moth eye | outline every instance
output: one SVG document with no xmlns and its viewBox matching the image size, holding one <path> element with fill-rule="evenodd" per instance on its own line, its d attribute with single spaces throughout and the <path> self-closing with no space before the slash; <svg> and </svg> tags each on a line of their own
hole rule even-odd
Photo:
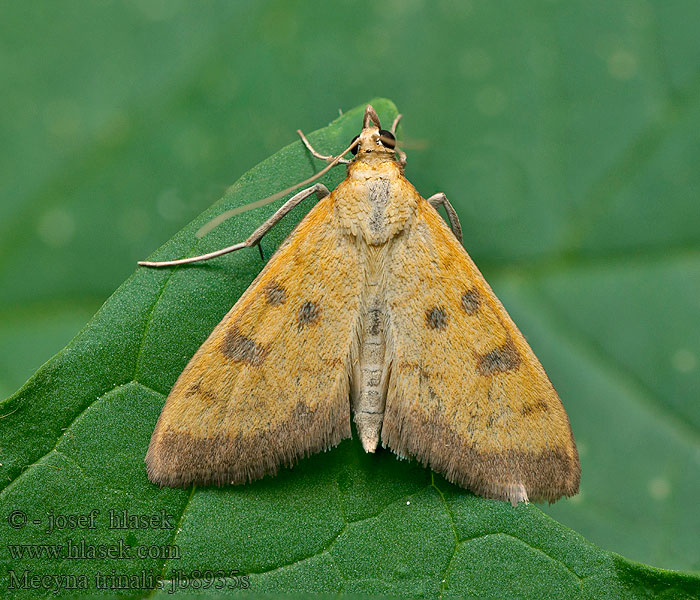
<svg viewBox="0 0 700 600">
<path fill-rule="evenodd" d="M 379 132 L 380 136 L 381 136 L 379 141 L 387 148 L 394 149 L 396 145 L 396 139 L 394 135 L 391 131 L 381 129 Z"/>
<path fill-rule="evenodd" d="M 358 151 L 358 147 L 356 144 L 351 150 L 352 154 L 355 155 L 356 155 Z M 359 137 L 359 135 L 357 135 L 352 139 L 351 144 L 355 143 L 356 139 L 357 141 Z"/>
</svg>

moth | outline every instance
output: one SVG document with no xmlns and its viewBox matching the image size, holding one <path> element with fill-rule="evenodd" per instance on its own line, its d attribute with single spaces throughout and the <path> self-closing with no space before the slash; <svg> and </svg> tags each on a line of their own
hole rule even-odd
<svg viewBox="0 0 700 600">
<path fill-rule="evenodd" d="M 451 481 L 481 496 L 511 501 L 551 501 L 578 493 L 580 464 L 568 417 L 556 392 L 537 358 L 461 244 L 461 230 L 457 214 L 443 193 L 424 199 L 404 176 L 405 154 L 396 148 L 395 129 L 383 130 L 373 108 L 367 105 L 361 131 L 348 149 L 354 152 L 352 160 L 320 155 L 298 132 L 313 154 L 334 164 L 347 163 L 347 177 L 331 192 L 318 183 L 292 197 L 245 242 L 202 256 L 166 262 L 140 262 L 146 266 L 167 266 L 197 261 L 258 244 L 263 235 L 299 202 L 316 195 L 318 200 L 191 359 L 173 387 L 155 427 L 145 459 L 150 481 L 167 486 L 240 484 L 263 477 L 351 436 L 351 406 L 357 433 L 365 452 L 375 452 L 380 443 L 402 457 L 413 457 Z M 449 226 L 436 210 L 441 205 L 447 211 Z"/>
</svg>

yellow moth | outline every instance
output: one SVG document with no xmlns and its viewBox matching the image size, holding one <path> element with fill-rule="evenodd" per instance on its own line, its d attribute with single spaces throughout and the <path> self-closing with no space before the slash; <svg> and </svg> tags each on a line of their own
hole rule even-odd
<svg viewBox="0 0 700 600">
<path fill-rule="evenodd" d="M 241 484 L 276 472 L 281 465 L 291 466 L 300 458 L 335 445 L 351 435 L 351 406 L 358 435 L 366 452 L 374 452 L 380 443 L 402 457 L 414 457 L 455 483 L 486 497 L 512 501 L 551 501 L 578 493 L 580 464 L 567 415 L 558 396 L 535 355 L 462 246 L 458 217 L 443 193 L 424 200 L 404 176 L 405 155 L 395 148 L 395 121 L 391 131 L 381 129 L 375 110 L 367 105 L 362 129 L 349 149 L 356 155 L 350 160 L 321 156 L 302 138 L 314 155 L 334 163 L 347 162 L 347 177 L 331 192 L 318 183 L 291 198 L 245 242 L 199 257 L 141 265 L 164 266 L 194 262 L 253 245 L 296 204 L 313 195 L 319 199 L 192 358 L 170 392 L 151 439 L 146 458 L 148 477 L 155 483 L 169 486 Z M 435 208 L 444 205 L 451 227 L 444 222 Z"/>
</svg>

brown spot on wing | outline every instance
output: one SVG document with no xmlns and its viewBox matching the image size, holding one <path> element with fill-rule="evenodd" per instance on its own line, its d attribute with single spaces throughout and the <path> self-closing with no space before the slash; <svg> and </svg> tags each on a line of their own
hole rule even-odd
<svg viewBox="0 0 700 600">
<path fill-rule="evenodd" d="M 199 393 L 201 389 L 202 378 L 200 377 L 197 381 L 190 385 L 185 392 L 185 397 L 190 397 L 195 395 Z"/>
<path fill-rule="evenodd" d="M 476 288 L 472 288 L 472 289 L 465 291 L 461 298 L 461 306 L 464 311 L 469 315 L 474 315 L 478 310 L 480 306 L 481 302 L 481 296 L 479 292 Z"/>
<path fill-rule="evenodd" d="M 443 330 L 447 327 L 447 314 L 445 310 L 441 307 L 434 307 L 427 310 L 426 313 L 426 319 L 428 327 L 432 329 Z"/>
<path fill-rule="evenodd" d="M 286 301 L 286 291 L 277 281 L 272 281 L 265 286 L 264 290 L 266 301 L 269 306 L 278 306 L 284 304 Z"/>
<path fill-rule="evenodd" d="M 549 407 L 545 401 L 541 397 L 533 402 L 524 404 L 521 409 L 522 416 L 526 416 L 540 412 L 547 412 Z"/>
<path fill-rule="evenodd" d="M 345 362 L 342 358 L 334 358 L 330 359 L 326 358 L 322 358 L 323 362 L 328 368 L 333 369 L 337 369 L 343 367 L 344 369 Z"/>
<path fill-rule="evenodd" d="M 184 393 L 185 398 L 189 399 L 193 402 L 204 401 L 209 405 L 216 404 L 219 400 L 214 392 L 207 388 L 203 383 L 203 379 L 201 376 L 196 382 L 190 385 Z"/>
<path fill-rule="evenodd" d="M 241 334 L 236 326 L 232 326 L 226 333 L 224 340 L 221 347 L 222 354 L 234 362 L 245 363 L 254 366 L 260 366 L 267 356 L 268 348 Z"/>
<path fill-rule="evenodd" d="M 297 320 L 300 330 L 305 326 L 317 324 L 320 318 L 320 308 L 316 302 L 310 301 L 306 301 L 301 306 L 297 315 Z"/>
<path fill-rule="evenodd" d="M 485 354 L 477 354 L 477 368 L 481 376 L 488 376 L 513 370 L 517 370 L 521 362 L 521 358 L 510 336 L 505 343 Z"/>
</svg>

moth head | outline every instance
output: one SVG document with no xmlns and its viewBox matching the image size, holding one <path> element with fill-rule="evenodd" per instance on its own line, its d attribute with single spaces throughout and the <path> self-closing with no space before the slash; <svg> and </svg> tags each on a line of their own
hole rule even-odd
<svg viewBox="0 0 700 600">
<path fill-rule="evenodd" d="M 389 157 L 393 158 L 395 153 L 396 139 L 392 132 L 381 128 L 378 116 L 376 112 L 371 105 L 368 105 L 365 111 L 363 122 L 363 127 L 361 133 L 353 139 L 351 143 L 359 140 L 359 143 L 351 149 L 352 153 L 358 158 L 355 160 L 369 160 L 375 158 L 379 158 L 385 160 Z"/>
</svg>

